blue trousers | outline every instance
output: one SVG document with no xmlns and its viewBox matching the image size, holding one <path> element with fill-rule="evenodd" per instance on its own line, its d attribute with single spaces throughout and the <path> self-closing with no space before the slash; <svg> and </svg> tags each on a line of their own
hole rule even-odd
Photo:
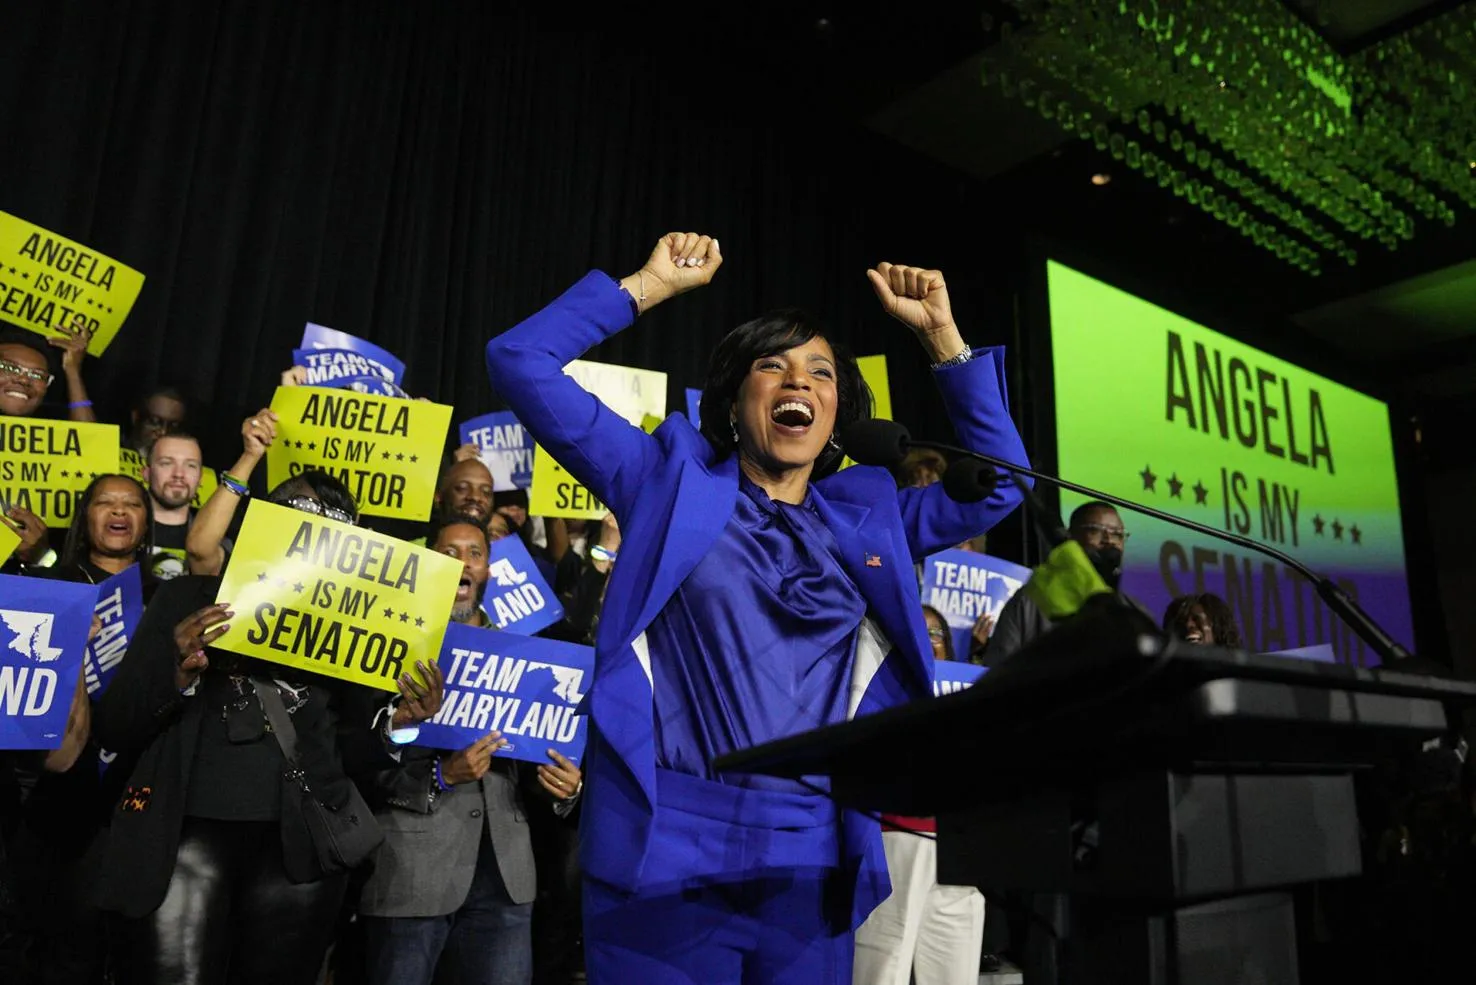
<svg viewBox="0 0 1476 985">
<path fill-rule="evenodd" d="M 433 980 L 464 985 L 529 985 L 532 976 L 531 903 L 513 904 L 500 875 L 490 842 L 484 835 L 473 880 L 464 905 L 449 915 L 420 918 L 365 917 L 365 947 L 370 985 L 431 985 Z"/>
<path fill-rule="evenodd" d="M 833 807 L 822 798 L 743 789 L 658 770 L 658 804 L 642 888 L 634 894 L 587 877 L 584 884 L 586 968 L 590 985 L 850 985 L 854 943 L 849 917 L 854 880 L 842 876 L 837 822 Z"/>
</svg>

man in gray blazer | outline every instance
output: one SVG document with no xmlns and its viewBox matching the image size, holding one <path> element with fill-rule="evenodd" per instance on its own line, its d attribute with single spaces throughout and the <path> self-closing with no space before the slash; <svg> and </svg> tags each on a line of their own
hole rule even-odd
<svg viewBox="0 0 1476 985">
<path fill-rule="evenodd" d="M 522 764 L 493 756 L 507 741 L 495 732 L 453 754 L 416 746 L 404 747 L 400 767 L 376 774 L 365 791 L 387 836 L 375 855 L 373 873 L 363 889 L 359 910 L 364 920 L 368 979 L 372 985 L 430 985 L 440 962 L 459 985 L 526 985 L 531 979 L 531 913 L 536 891 L 536 874 L 522 789 Z M 452 517 L 433 523 L 426 545 L 464 562 L 464 573 L 452 612 L 453 621 L 485 626 L 488 620 L 480 605 L 488 577 L 488 541 L 479 517 Z M 571 811 L 582 786 L 578 769 L 560 756 L 554 766 L 538 766 L 538 782 L 554 799 L 553 810 L 563 815 Z"/>
</svg>

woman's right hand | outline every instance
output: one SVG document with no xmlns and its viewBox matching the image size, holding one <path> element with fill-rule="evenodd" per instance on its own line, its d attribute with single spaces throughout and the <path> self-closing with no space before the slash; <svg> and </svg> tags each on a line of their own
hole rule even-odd
<svg viewBox="0 0 1476 985">
<path fill-rule="evenodd" d="M 662 301 L 709 284 L 723 260 L 718 241 L 714 238 L 696 233 L 668 233 L 658 241 L 646 263 L 639 272 L 622 279 L 621 284 L 638 302 L 643 290 L 647 298 L 638 305 L 643 313 Z"/>
<path fill-rule="evenodd" d="M 205 649 L 226 632 L 229 627 L 226 623 L 234 614 L 227 603 L 218 603 L 203 608 L 188 616 L 175 627 L 174 638 L 176 649 L 176 687 L 183 692 L 192 687 L 209 663 Z"/>
</svg>

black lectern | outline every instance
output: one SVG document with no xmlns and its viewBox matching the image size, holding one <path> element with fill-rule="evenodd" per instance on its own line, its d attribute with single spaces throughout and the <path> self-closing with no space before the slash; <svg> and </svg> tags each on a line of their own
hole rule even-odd
<svg viewBox="0 0 1476 985">
<path fill-rule="evenodd" d="M 1288 888 L 1295 884 L 1359 874 L 1361 861 L 1352 773 L 1448 733 L 1447 705 L 1476 704 L 1476 684 L 1270 657 L 1169 641 L 1137 612 L 1107 605 L 1060 627 L 994 670 L 971 689 L 735 753 L 718 761 L 718 769 L 796 777 L 828 776 L 835 800 L 859 810 L 938 817 L 939 879 L 948 883 L 1069 895 L 1071 982 L 1143 984 L 1296 983 L 1295 927 Z"/>
</svg>

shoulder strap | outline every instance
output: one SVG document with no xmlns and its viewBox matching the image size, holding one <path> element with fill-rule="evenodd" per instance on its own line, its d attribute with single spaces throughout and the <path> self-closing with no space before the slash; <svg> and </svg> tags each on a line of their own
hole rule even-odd
<svg viewBox="0 0 1476 985">
<path fill-rule="evenodd" d="M 251 680 L 265 715 L 271 726 L 288 764 L 297 766 L 297 734 L 275 684 L 268 682 L 264 682 L 253 676 Z"/>
</svg>

